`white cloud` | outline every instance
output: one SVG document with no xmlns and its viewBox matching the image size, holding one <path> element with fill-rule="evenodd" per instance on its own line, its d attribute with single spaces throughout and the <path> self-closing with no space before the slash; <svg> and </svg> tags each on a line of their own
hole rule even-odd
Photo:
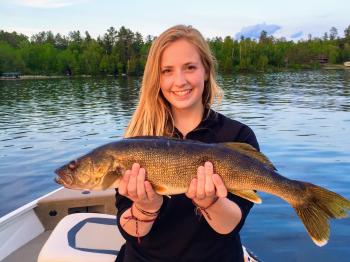
<svg viewBox="0 0 350 262">
<path fill-rule="evenodd" d="M 281 29 L 281 26 L 273 24 L 267 25 L 269 24 L 263 23 L 262 24 L 258 24 L 250 26 L 244 27 L 242 28 L 240 32 L 235 35 L 235 38 L 238 39 L 242 36 L 243 36 L 246 38 L 258 39 L 259 38 L 262 31 L 266 31 L 268 35 L 272 35 L 273 34 L 277 31 Z"/>
<path fill-rule="evenodd" d="M 80 3 L 88 1 L 86 0 L 16 0 L 17 4 L 30 7 L 37 8 L 53 9 L 57 8 L 61 8 L 73 5 L 79 4 Z"/>
</svg>

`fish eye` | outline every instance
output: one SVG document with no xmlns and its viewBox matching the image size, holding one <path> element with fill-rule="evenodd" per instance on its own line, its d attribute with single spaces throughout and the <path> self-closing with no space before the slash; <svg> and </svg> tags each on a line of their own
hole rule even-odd
<svg viewBox="0 0 350 262">
<path fill-rule="evenodd" d="M 68 165 L 68 168 L 71 170 L 73 170 L 77 168 L 77 160 L 75 160 L 71 161 Z"/>
</svg>

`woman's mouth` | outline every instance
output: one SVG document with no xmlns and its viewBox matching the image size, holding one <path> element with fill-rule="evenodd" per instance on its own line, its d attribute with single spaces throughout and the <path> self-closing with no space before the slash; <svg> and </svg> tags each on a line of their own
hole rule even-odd
<svg viewBox="0 0 350 262">
<path fill-rule="evenodd" d="M 172 93 L 179 97 L 183 97 L 191 93 L 192 89 L 188 89 L 186 90 L 176 91 L 172 91 Z"/>
</svg>

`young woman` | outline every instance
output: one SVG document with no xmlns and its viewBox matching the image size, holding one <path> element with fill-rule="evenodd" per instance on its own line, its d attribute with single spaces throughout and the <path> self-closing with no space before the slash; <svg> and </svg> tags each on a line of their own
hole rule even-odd
<svg viewBox="0 0 350 262">
<path fill-rule="evenodd" d="M 228 192 L 220 176 L 214 172 L 213 163 L 206 162 L 198 168 L 196 176 L 189 184 L 188 193 L 166 197 L 157 194 L 150 183 L 145 179 L 147 171 L 137 163 L 133 164 L 132 169 L 126 171 L 117 193 L 118 226 L 126 241 L 116 261 L 243 261 L 243 252 L 239 234 L 252 203 Z M 252 130 L 247 126 L 213 111 L 211 107 L 215 99 L 220 97 L 220 90 L 215 81 L 214 59 L 206 42 L 200 32 L 189 26 L 178 25 L 168 29 L 155 39 L 150 49 L 143 77 L 139 104 L 125 133 L 125 137 L 140 136 L 164 136 L 196 140 L 208 143 L 231 142 L 246 142 L 259 150 L 256 138 Z"/>
</svg>

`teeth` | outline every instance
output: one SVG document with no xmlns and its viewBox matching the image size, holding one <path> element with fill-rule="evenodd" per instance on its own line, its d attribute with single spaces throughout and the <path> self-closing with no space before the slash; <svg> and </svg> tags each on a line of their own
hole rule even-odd
<svg viewBox="0 0 350 262">
<path fill-rule="evenodd" d="M 176 91 L 172 92 L 179 96 L 183 96 L 186 95 L 191 92 L 190 88 L 189 90 L 180 91 Z"/>
</svg>

